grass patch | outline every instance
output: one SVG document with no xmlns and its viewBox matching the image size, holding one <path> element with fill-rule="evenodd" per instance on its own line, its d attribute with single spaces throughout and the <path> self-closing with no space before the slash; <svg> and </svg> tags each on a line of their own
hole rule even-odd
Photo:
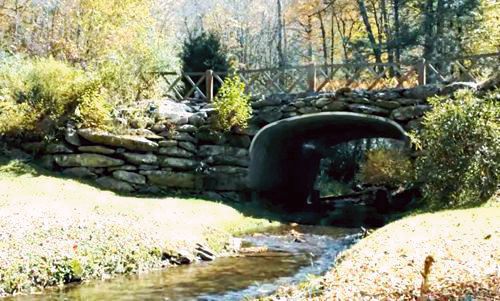
<svg viewBox="0 0 500 301">
<path fill-rule="evenodd" d="M 53 177 L 39 172 L 36 168 L 21 162 L 2 159 L 0 163 L 0 295 L 34 291 L 50 286 L 88 279 L 107 278 L 115 274 L 129 274 L 142 272 L 161 267 L 163 250 L 193 250 L 196 243 L 206 244 L 217 250 L 222 250 L 232 235 L 277 225 L 266 220 L 247 217 L 229 206 L 211 201 L 192 198 L 159 197 L 155 198 L 124 196 L 101 190 L 77 181 Z"/>
<path fill-rule="evenodd" d="M 414 300 L 424 295 L 422 300 L 451 300 L 467 298 L 471 296 L 476 300 L 492 300 L 499 297 L 498 286 L 500 282 L 498 271 L 500 263 L 500 199 L 498 194 L 480 208 L 452 210 L 408 216 L 379 229 L 339 256 L 335 267 L 324 277 L 307 282 L 298 286 L 281 288 L 277 295 L 288 300 L 308 300 L 319 294 L 314 300 Z M 428 288 L 423 295 L 421 288 L 423 278 L 421 273 L 424 269 L 424 262 L 427 256 L 433 256 L 434 262 L 428 276 Z M 266 300 L 273 300 L 278 296 L 274 296 Z"/>
</svg>

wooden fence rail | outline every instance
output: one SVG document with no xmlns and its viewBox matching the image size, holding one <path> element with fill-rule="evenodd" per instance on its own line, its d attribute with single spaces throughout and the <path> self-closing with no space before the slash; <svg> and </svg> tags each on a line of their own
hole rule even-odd
<svg viewBox="0 0 500 301">
<path fill-rule="evenodd" d="M 236 73 L 246 85 L 248 93 L 255 96 L 283 93 L 319 92 L 325 90 L 333 90 L 343 87 L 371 89 L 383 88 L 409 87 L 434 83 L 450 83 L 460 81 L 470 81 L 479 82 L 494 74 L 499 72 L 500 62 L 500 53 L 495 53 L 466 56 L 454 58 L 428 61 L 423 59 L 410 63 L 354 63 L 319 65 L 313 64 L 280 68 L 268 68 L 249 70 L 240 70 Z M 215 96 L 215 87 L 222 84 L 227 73 L 208 70 L 204 72 L 157 72 L 166 82 L 166 95 L 175 99 L 198 98 L 211 102 Z"/>
</svg>

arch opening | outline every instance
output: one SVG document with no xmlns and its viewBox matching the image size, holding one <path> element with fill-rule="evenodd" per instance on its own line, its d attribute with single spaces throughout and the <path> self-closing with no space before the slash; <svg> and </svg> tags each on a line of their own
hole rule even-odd
<svg viewBox="0 0 500 301">
<path fill-rule="evenodd" d="M 291 211 L 296 211 L 304 208 L 313 190 L 316 179 L 320 169 L 320 163 L 323 158 L 327 157 L 333 146 L 353 140 L 373 138 L 388 138 L 402 141 L 407 145 L 408 141 L 406 133 L 402 127 L 392 120 L 381 117 L 356 113 L 340 112 L 327 112 L 289 118 L 272 123 L 260 130 L 253 140 L 250 149 L 249 188 L 267 201 L 278 204 Z"/>
</svg>

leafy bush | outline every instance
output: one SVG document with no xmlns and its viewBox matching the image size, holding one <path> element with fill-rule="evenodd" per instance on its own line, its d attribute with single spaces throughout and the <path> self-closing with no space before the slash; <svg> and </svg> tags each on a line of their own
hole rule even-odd
<svg viewBox="0 0 500 301">
<path fill-rule="evenodd" d="M 93 128 L 105 130 L 110 130 L 112 123 L 111 115 L 112 109 L 105 97 L 105 93 L 97 91 L 90 91 L 82 96 L 76 109 L 74 118 L 82 128 Z"/>
<path fill-rule="evenodd" d="M 424 116 L 422 132 L 413 135 L 415 145 L 423 151 L 417 162 L 417 171 L 419 180 L 424 184 L 424 195 L 429 206 L 435 208 L 473 206 L 486 201 L 495 191 L 499 185 L 500 163 L 500 114 L 499 89 L 481 99 L 469 91 L 458 91 L 453 98 L 447 98 L 437 97 L 429 100 L 434 109 Z"/>
<path fill-rule="evenodd" d="M 217 112 L 218 119 L 217 120 L 218 126 L 225 131 L 229 131 L 235 128 L 246 128 L 252 112 L 249 100 L 249 96 L 245 93 L 245 85 L 237 75 L 233 75 L 228 77 L 227 77 L 217 96 L 214 101 L 214 105 Z"/>
<path fill-rule="evenodd" d="M 386 185 L 397 186 L 411 182 L 414 176 L 414 167 L 409 157 L 399 150 L 380 148 L 382 149 L 374 149 L 367 152 L 365 161 L 361 163 L 359 172 L 357 176 L 359 181 L 366 184 L 381 185 Z"/>
<path fill-rule="evenodd" d="M 81 69 L 73 67 L 66 63 L 50 59 L 29 59 L 9 58 L 0 65 L 0 114 L 0 135 L 17 136 L 28 136 L 43 137 L 52 132 L 66 121 L 74 117 L 75 108 L 79 107 L 83 113 L 83 117 L 91 123 L 100 123 L 108 120 L 105 116 L 107 112 L 100 103 L 102 103 L 102 97 L 96 97 L 100 87 L 94 75 Z M 98 103 L 91 104 L 92 100 Z"/>
</svg>

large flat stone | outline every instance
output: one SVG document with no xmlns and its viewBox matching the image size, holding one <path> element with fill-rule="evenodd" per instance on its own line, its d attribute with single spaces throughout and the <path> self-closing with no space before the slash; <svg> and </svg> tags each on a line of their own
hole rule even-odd
<svg viewBox="0 0 500 301">
<path fill-rule="evenodd" d="M 390 118 L 399 121 L 405 121 L 415 119 L 420 117 L 424 115 L 424 113 L 430 110 L 432 108 L 428 105 L 417 105 L 413 106 L 403 107 L 393 110 Z"/>
<path fill-rule="evenodd" d="M 268 123 L 271 123 L 278 120 L 282 118 L 283 114 L 280 109 L 279 107 L 265 107 L 258 115 L 258 117 Z"/>
<path fill-rule="evenodd" d="M 368 114 L 371 115 L 388 116 L 390 112 L 387 110 L 376 106 L 372 106 L 361 104 L 352 104 L 348 106 L 351 111 L 358 113 Z"/>
<path fill-rule="evenodd" d="M 63 175 L 64 175 L 75 178 L 88 178 L 93 179 L 97 178 L 97 175 L 85 167 L 72 167 L 74 168 L 69 168 L 65 169 L 62 171 Z"/>
<path fill-rule="evenodd" d="M 108 167 L 119 166 L 124 164 L 123 160 L 113 158 L 98 154 L 83 153 L 85 154 L 82 154 L 55 155 L 54 159 L 57 164 L 62 167 Z"/>
<path fill-rule="evenodd" d="M 78 131 L 79 135 L 89 141 L 95 143 L 118 147 L 122 147 L 129 150 L 136 151 L 142 151 L 147 152 L 156 150 L 159 147 L 158 144 L 143 137 L 127 135 L 117 135 L 109 133 L 108 132 L 89 129 L 82 129 Z"/>
<path fill-rule="evenodd" d="M 152 171 L 147 176 L 150 183 L 160 187 L 175 188 L 194 189 L 199 188 L 200 184 L 196 175 L 192 173 L 187 173 L 164 171 Z"/>
<path fill-rule="evenodd" d="M 181 158 L 175 158 L 167 157 L 162 160 L 161 165 L 161 166 L 165 167 L 169 167 L 182 170 L 193 170 L 197 168 L 200 162 L 193 160 Z"/>
<path fill-rule="evenodd" d="M 143 185 L 146 184 L 146 178 L 142 175 L 132 172 L 120 170 L 118 170 L 113 172 L 113 177 L 119 180 L 135 184 Z"/>
<path fill-rule="evenodd" d="M 162 132 L 160 135 L 170 140 L 187 141 L 195 143 L 197 142 L 197 139 L 192 136 L 188 133 L 187 132 L 165 131 L 166 132 Z"/>
<path fill-rule="evenodd" d="M 200 147 L 198 154 L 199 156 L 204 157 L 223 155 L 231 156 L 236 157 L 245 157 L 249 155 L 249 151 L 246 149 L 227 146 L 215 145 L 205 145 Z"/>
<path fill-rule="evenodd" d="M 158 163 L 158 158 L 156 155 L 152 154 L 127 153 L 123 153 L 123 155 L 127 161 L 133 164 L 141 165 L 142 164 L 154 164 Z"/>
<path fill-rule="evenodd" d="M 192 152 L 186 151 L 186 150 L 179 147 L 173 146 L 175 147 L 170 147 L 160 148 L 158 152 L 158 153 L 162 155 L 166 155 L 174 157 L 185 158 L 190 158 L 194 156 Z"/>
<path fill-rule="evenodd" d="M 249 158 L 245 157 L 236 157 L 224 155 L 218 155 L 216 156 L 211 156 L 206 159 L 206 162 L 211 165 L 228 165 L 244 167 L 248 167 L 250 163 Z"/>
<path fill-rule="evenodd" d="M 106 189 L 122 192 L 131 192 L 135 191 L 134 187 L 130 184 L 126 182 L 115 179 L 111 177 L 102 177 L 96 180 L 96 181 L 98 185 Z"/>
<path fill-rule="evenodd" d="M 97 153 L 106 155 L 110 155 L 115 153 L 116 151 L 113 149 L 98 145 L 93 145 L 95 146 L 81 146 L 77 149 L 82 152 Z"/>
<path fill-rule="evenodd" d="M 65 153 L 73 153 L 73 150 L 71 149 L 63 143 L 51 143 L 47 145 L 45 149 L 46 153 L 52 154 Z"/>
</svg>

